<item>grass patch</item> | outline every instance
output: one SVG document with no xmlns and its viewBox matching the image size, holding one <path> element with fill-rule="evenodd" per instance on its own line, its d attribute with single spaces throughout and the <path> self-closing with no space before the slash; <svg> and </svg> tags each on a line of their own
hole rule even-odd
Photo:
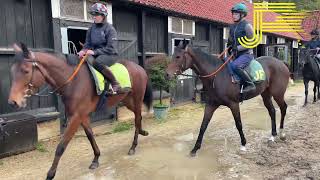
<svg viewBox="0 0 320 180">
<path fill-rule="evenodd" d="M 294 80 L 294 83 L 303 83 L 303 80 L 301 79 L 297 79 L 299 80 Z"/>
<path fill-rule="evenodd" d="M 162 124 L 167 122 L 167 119 L 155 119 L 155 120 L 158 124 Z"/>
<path fill-rule="evenodd" d="M 38 150 L 40 152 L 47 152 L 49 151 L 45 148 L 44 143 L 43 145 L 40 141 L 36 146 L 36 150 Z"/>
<path fill-rule="evenodd" d="M 4 164 L 0 159 L 0 166 L 4 165 Z"/>
<path fill-rule="evenodd" d="M 130 130 L 133 126 L 133 124 L 126 122 L 120 122 L 116 124 L 116 125 L 112 131 L 114 133 L 116 133 L 125 131 Z"/>
</svg>

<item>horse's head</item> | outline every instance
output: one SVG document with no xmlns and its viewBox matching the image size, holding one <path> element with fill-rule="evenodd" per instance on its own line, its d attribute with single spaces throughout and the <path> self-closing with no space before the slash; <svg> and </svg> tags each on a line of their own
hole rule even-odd
<svg viewBox="0 0 320 180">
<path fill-rule="evenodd" d="M 11 68 L 11 77 L 12 81 L 9 96 L 8 103 L 16 108 L 21 108 L 26 107 L 27 103 L 26 102 L 26 98 L 31 96 L 35 90 L 37 88 L 44 83 L 44 79 L 37 67 L 36 69 L 37 64 L 35 56 L 33 52 L 28 50 L 28 49 L 25 45 L 21 43 L 21 45 L 14 44 L 13 47 L 15 51 L 15 62 Z"/>
<path fill-rule="evenodd" d="M 182 74 L 182 72 L 192 67 L 192 58 L 190 55 L 190 47 L 189 49 L 187 45 L 187 41 L 183 40 L 182 42 L 181 40 L 179 44 L 176 48 L 175 46 L 174 52 L 172 57 L 172 61 L 169 64 L 166 70 L 168 79 L 169 78 L 173 78 L 174 76 Z"/>
<path fill-rule="evenodd" d="M 299 66 L 302 68 L 307 64 L 310 62 L 310 58 L 308 57 L 310 57 L 308 51 L 305 49 L 303 49 L 300 51 L 299 58 L 300 56 L 299 61 Z"/>
</svg>

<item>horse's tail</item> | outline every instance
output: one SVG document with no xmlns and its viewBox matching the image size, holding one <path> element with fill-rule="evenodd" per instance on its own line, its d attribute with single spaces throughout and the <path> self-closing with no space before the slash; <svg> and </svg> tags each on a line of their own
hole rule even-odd
<svg viewBox="0 0 320 180">
<path fill-rule="evenodd" d="M 146 86 L 146 90 L 145 92 L 143 101 L 146 106 L 147 106 L 147 107 L 149 111 L 152 105 L 153 99 L 153 92 L 150 80 L 149 79 Z"/>
<path fill-rule="evenodd" d="M 284 64 L 287 68 L 290 74 L 290 78 L 293 79 L 294 77 L 293 78 L 293 73 L 290 72 L 290 68 L 288 63 L 284 61 L 283 62 Z"/>
<path fill-rule="evenodd" d="M 289 68 L 289 64 L 287 62 L 283 61 L 284 65 L 290 70 Z"/>
</svg>

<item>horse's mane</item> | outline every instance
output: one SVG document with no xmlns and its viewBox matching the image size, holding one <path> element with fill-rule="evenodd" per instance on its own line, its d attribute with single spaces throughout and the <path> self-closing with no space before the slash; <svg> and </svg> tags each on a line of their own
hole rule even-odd
<svg viewBox="0 0 320 180">
<path fill-rule="evenodd" d="M 199 59 L 208 63 L 209 64 L 213 65 L 215 67 L 221 64 L 222 62 L 218 57 L 207 53 L 202 50 L 203 49 L 197 48 L 192 48 L 192 50 L 195 54 L 195 55 L 199 57 Z"/>
<path fill-rule="evenodd" d="M 77 55 L 73 54 L 64 54 L 56 51 L 52 49 L 44 48 L 40 48 L 42 49 L 31 49 L 32 51 L 37 52 L 47 53 L 63 60 L 69 65 L 77 65 L 79 62 L 79 57 Z"/>
</svg>

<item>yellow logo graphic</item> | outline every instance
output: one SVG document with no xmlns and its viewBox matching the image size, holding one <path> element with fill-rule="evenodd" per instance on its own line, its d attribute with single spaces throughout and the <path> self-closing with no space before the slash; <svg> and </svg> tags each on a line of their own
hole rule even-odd
<svg viewBox="0 0 320 180">
<path fill-rule="evenodd" d="M 242 37 L 237 39 L 242 46 L 246 48 L 253 48 L 259 45 L 262 40 L 263 32 L 294 32 L 297 36 L 298 42 L 300 39 L 300 35 L 299 37 L 298 32 L 303 32 L 301 25 L 302 21 L 307 15 L 307 13 L 297 11 L 295 3 L 272 3 L 264 2 L 262 3 L 254 3 L 253 24 L 253 28 L 254 34 L 252 38 Z M 263 22 L 263 14 L 271 12 L 278 13 L 275 22 Z"/>
</svg>

